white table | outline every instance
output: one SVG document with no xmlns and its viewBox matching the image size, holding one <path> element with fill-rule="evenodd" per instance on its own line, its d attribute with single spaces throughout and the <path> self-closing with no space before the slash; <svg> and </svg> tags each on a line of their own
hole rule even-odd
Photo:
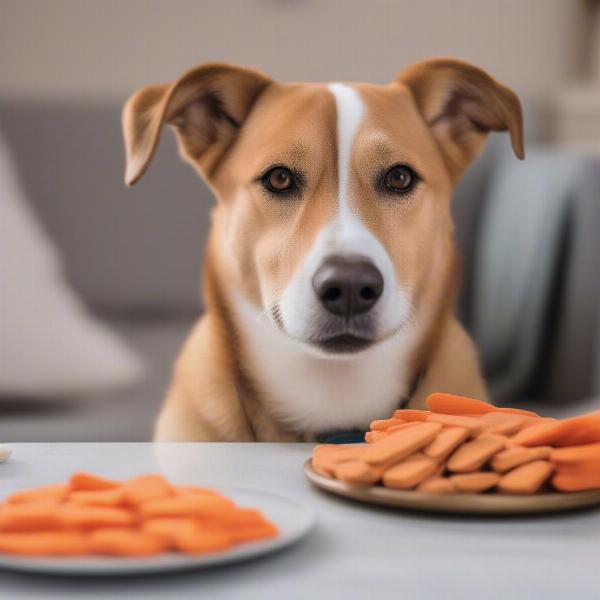
<svg viewBox="0 0 600 600">
<path fill-rule="evenodd" d="M 20 488 L 65 480 L 75 470 L 83 469 L 119 479 L 159 470 L 176 482 L 224 487 L 241 486 L 269 490 L 302 498 L 318 510 L 318 525 L 304 541 L 282 553 L 248 563 L 202 572 L 189 572 L 164 576 L 112 579 L 72 579 L 21 575 L 0 570 L 0 599 L 43 598 L 207 598 L 211 600 L 345 598 L 444 599 L 462 598 L 503 599 L 600 598 L 600 509 L 532 518 L 471 518 L 400 512 L 358 505 L 315 490 L 302 476 L 302 465 L 312 449 L 309 444 L 81 444 L 14 444 L 12 460 L 0 466 L 0 491 L 2 496 Z"/>
</svg>

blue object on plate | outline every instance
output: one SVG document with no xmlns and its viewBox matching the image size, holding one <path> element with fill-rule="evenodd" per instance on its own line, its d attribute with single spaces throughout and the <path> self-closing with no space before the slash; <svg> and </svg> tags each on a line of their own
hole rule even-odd
<svg viewBox="0 0 600 600">
<path fill-rule="evenodd" d="M 363 443 L 365 434 L 364 432 L 354 430 L 354 431 L 339 432 L 331 434 L 324 438 L 320 443 L 333 444 L 342 444 Z"/>
</svg>

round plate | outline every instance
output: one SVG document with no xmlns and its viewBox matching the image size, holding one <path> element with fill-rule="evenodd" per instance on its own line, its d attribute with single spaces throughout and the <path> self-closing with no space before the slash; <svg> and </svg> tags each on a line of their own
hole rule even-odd
<svg viewBox="0 0 600 600">
<path fill-rule="evenodd" d="M 78 576 L 84 575 L 105 576 L 168 572 L 189 569 L 206 568 L 250 559 L 274 552 L 295 543 L 309 532 L 315 520 L 314 510 L 292 498 L 282 496 L 268 492 L 236 489 L 222 491 L 241 506 L 257 508 L 281 530 L 277 538 L 241 544 L 228 551 L 195 556 L 175 553 L 166 553 L 150 557 L 140 558 L 88 556 L 74 558 L 36 557 L 24 557 L 0 554 L 0 568 L 22 571 L 50 574 Z"/>
<path fill-rule="evenodd" d="M 600 504 L 600 490 L 564 493 L 554 493 L 527 495 L 485 494 L 435 494 L 412 491 L 393 490 L 382 486 L 364 487 L 348 484 L 335 479 L 322 476 L 313 469 L 311 458 L 304 463 L 304 474 L 315 486 L 337 495 L 368 503 L 391 506 L 404 509 L 445 513 L 480 514 L 493 514 L 497 515 L 554 512 L 590 506 Z"/>
</svg>

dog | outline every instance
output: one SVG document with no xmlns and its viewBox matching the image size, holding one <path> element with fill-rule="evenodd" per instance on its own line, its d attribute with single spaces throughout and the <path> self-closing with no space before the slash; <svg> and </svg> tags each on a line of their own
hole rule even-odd
<svg viewBox="0 0 600 600">
<path fill-rule="evenodd" d="M 217 196 L 203 271 L 204 313 L 191 332 L 176 363 L 173 381 L 156 424 L 156 441 L 315 441 L 335 432 L 366 431 L 371 420 L 389 417 L 396 407 L 422 407 L 429 392 L 440 391 L 487 399 L 475 345 L 453 315 L 458 270 L 450 208 L 453 185 L 481 148 L 489 131 L 508 131 L 516 157 L 524 159 L 522 112 L 518 96 L 479 68 L 458 60 L 441 58 L 423 61 L 403 69 L 390 85 L 356 84 L 280 83 L 256 70 L 217 62 L 196 67 L 173 83 L 142 88 L 129 99 L 123 110 L 127 185 L 136 183 L 149 165 L 165 123 L 174 128 L 182 158 L 191 163 Z"/>
</svg>

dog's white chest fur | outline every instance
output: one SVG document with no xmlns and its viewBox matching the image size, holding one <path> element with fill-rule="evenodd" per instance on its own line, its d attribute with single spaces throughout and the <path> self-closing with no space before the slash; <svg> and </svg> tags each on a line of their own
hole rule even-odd
<svg viewBox="0 0 600 600">
<path fill-rule="evenodd" d="M 244 353 L 244 364 L 260 397 L 274 417 L 290 428 L 305 433 L 312 433 L 355 428 L 366 429 L 371 420 L 388 417 L 407 394 L 412 383 L 408 365 L 415 349 L 416 332 L 412 329 L 402 332 L 366 351 L 351 357 L 333 358 L 315 356 L 276 328 L 264 312 L 260 312 L 246 300 L 236 294 L 233 305 L 236 322 L 241 334 Z"/>
</svg>

